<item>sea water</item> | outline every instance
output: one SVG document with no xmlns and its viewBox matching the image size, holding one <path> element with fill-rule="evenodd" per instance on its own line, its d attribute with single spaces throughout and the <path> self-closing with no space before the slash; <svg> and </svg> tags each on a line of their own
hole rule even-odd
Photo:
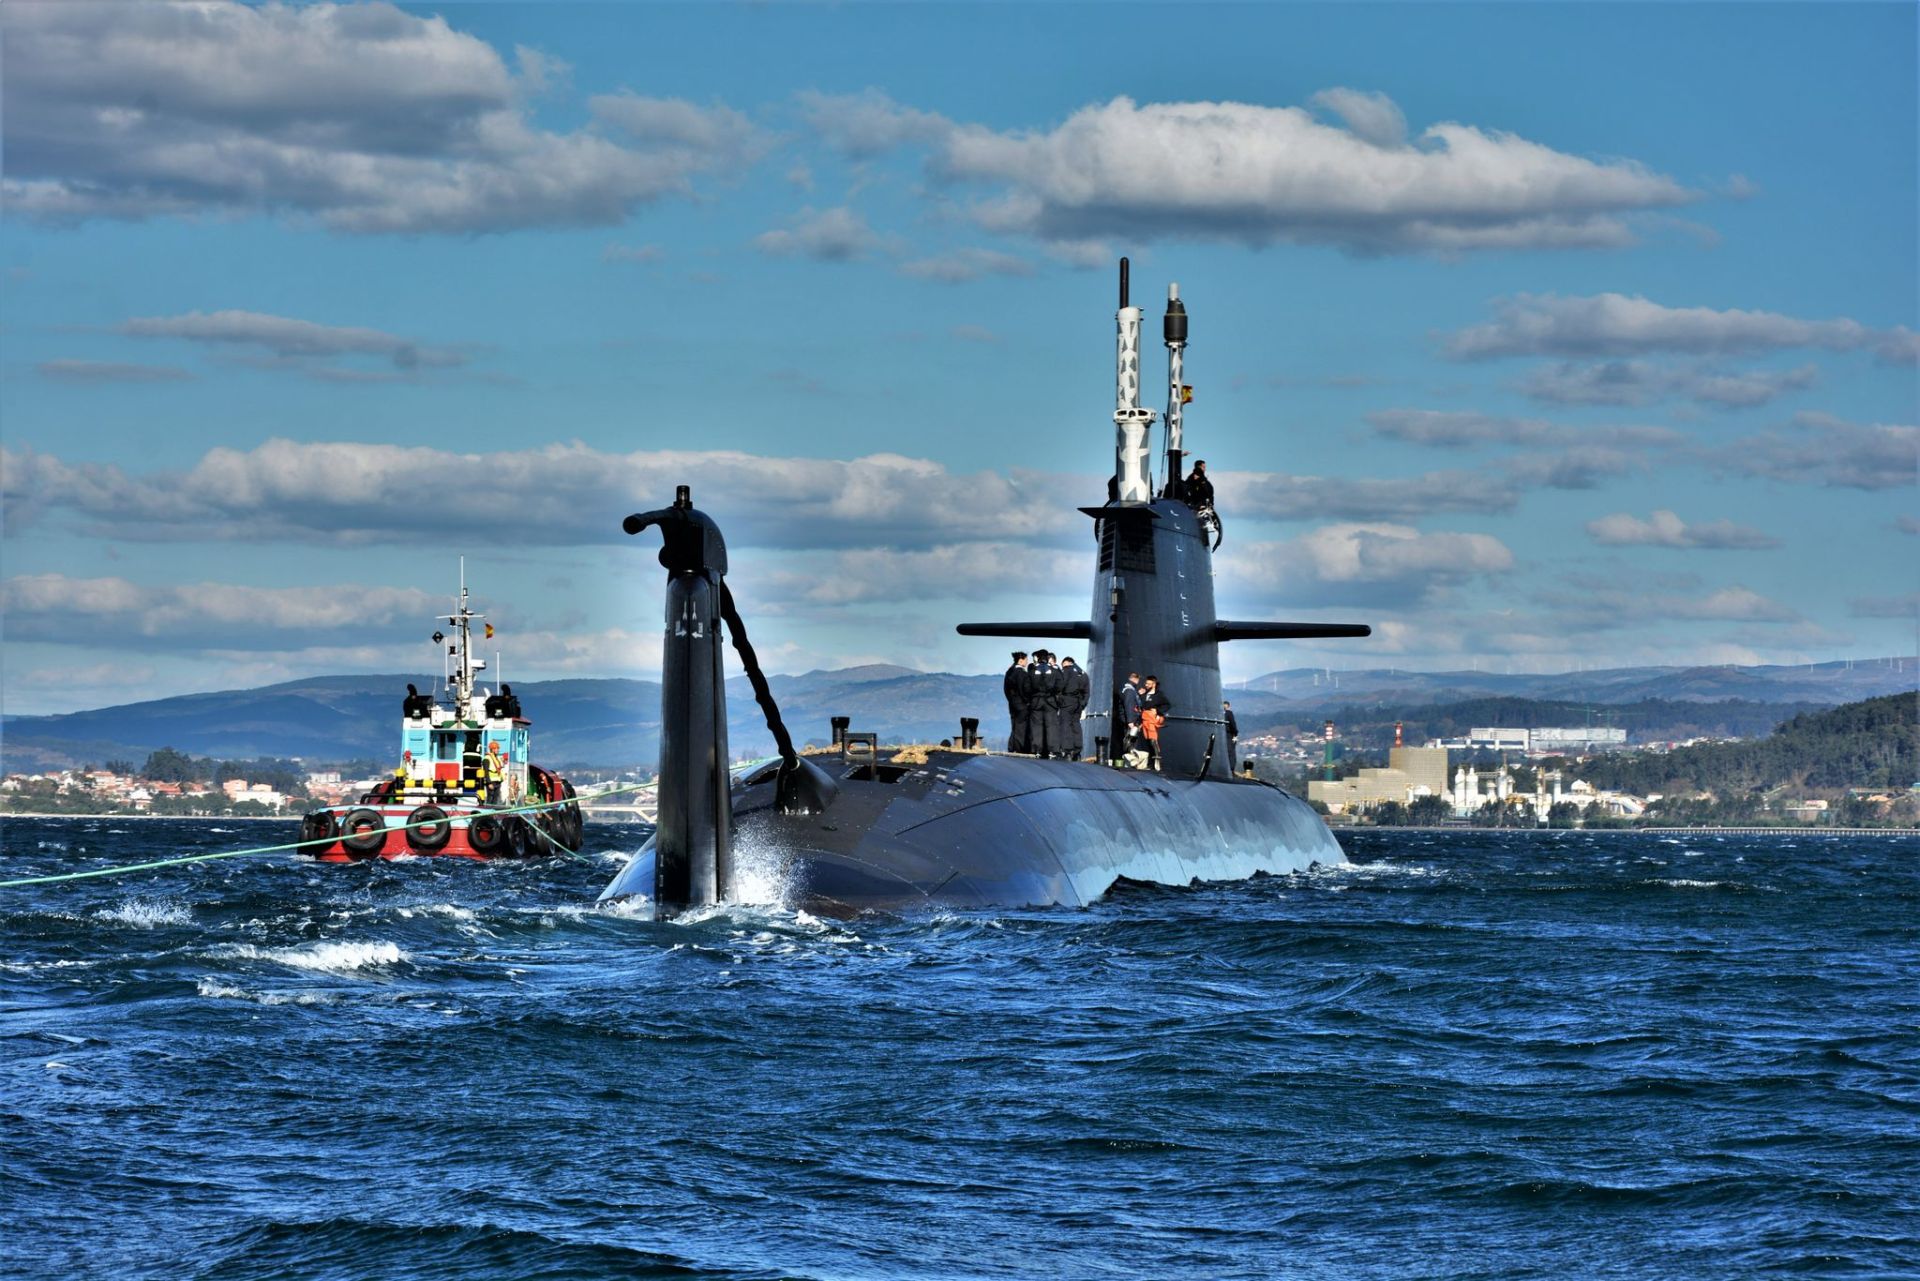
<svg viewBox="0 0 1920 1281">
<path fill-rule="evenodd" d="M 1920 1274 L 1920 846 L 1913 838 L 1369 831 L 1343 836 L 1351 865 L 1235 884 L 1123 890 L 1091 909 L 938 912 L 834 921 L 763 902 L 655 924 L 644 909 L 599 910 L 593 900 L 645 829 L 590 825 L 586 860 L 482 865 L 446 859 L 326 867 L 279 854 L 0 892 L 0 1265 L 6 1277 L 260 1278 L 1679 1277 Z M 293 825 L 14 819 L 0 823 L 0 876 L 32 875 L 294 839 Z"/>
</svg>

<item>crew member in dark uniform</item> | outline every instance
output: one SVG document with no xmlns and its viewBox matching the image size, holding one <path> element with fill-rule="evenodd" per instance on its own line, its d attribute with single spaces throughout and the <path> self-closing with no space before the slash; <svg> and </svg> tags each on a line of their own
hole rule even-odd
<svg viewBox="0 0 1920 1281">
<path fill-rule="evenodd" d="M 1118 694 L 1121 713 L 1121 723 L 1119 741 L 1113 746 L 1116 758 L 1125 761 L 1135 750 L 1139 750 L 1139 741 L 1141 730 L 1141 708 L 1140 679 L 1138 673 L 1130 673 Z M 1130 767 L 1138 763 L 1129 762 Z"/>
<path fill-rule="evenodd" d="M 1090 683 L 1088 676 L 1070 656 L 1061 660 L 1063 685 L 1061 713 L 1059 723 L 1059 739 L 1064 759 L 1078 759 L 1082 742 L 1081 717 L 1089 701 Z"/>
<path fill-rule="evenodd" d="M 1182 489 L 1184 499 L 1196 512 L 1209 511 L 1214 508 L 1214 489 L 1206 474 L 1206 463 L 1201 460 L 1195 462 L 1189 476 L 1185 479 Z"/>
<path fill-rule="evenodd" d="M 1228 744 L 1229 772 L 1237 772 L 1238 768 L 1236 755 L 1237 735 L 1237 721 L 1229 701 L 1223 701 L 1223 712 Z"/>
<path fill-rule="evenodd" d="M 1028 655 L 1024 652 L 1013 652 L 1011 665 L 1003 677 L 1003 693 L 1007 702 L 1010 725 L 1010 731 L 1007 750 L 1011 753 L 1029 752 L 1028 723 L 1032 690 L 1030 673 L 1027 668 Z"/>
<path fill-rule="evenodd" d="M 1036 662 L 1032 670 L 1033 692 L 1029 714 L 1029 748 L 1043 759 L 1051 757 L 1059 748 L 1056 720 L 1062 684 L 1058 669 L 1053 666 L 1051 652 L 1044 650 L 1035 651 Z"/>
<path fill-rule="evenodd" d="M 1206 465 L 1203 459 L 1194 463 L 1191 473 L 1182 484 L 1182 497 L 1199 517 L 1203 530 L 1210 531 L 1213 539 L 1212 546 L 1217 551 L 1223 536 L 1222 528 L 1215 505 L 1214 489 L 1206 474 Z"/>
</svg>

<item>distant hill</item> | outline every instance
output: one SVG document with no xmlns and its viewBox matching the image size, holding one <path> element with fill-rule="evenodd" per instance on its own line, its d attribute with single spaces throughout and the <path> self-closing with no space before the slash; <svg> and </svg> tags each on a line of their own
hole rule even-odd
<svg viewBox="0 0 1920 1281">
<path fill-rule="evenodd" d="M 1638 753 L 1607 756 L 1582 763 L 1577 774 L 1597 786 L 1642 794 L 1705 791 L 1723 797 L 1785 786 L 1801 793 L 1859 787 L 1904 790 L 1920 780 L 1920 697 L 1904 692 L 1795 716 L 1766 738 L 1748 742 L 1700 745 L 1664 753 Z"/>
<path fill-rule="evenodd" d="M 1360 718 L 1387 734 L 1394 718 L 1409 721 L 1409 733 L 1439 733 L 1442 723 L 1580 724 L 1590 708 L 1609 708 L 1635 739 L 1683 737 L 1674 727 L 1720 726 L 1719 732 L 1756 734 L 1798 712 L 1915 688 L 1914 662 L 1910 659 L 1787 667 L 1644 668 L 1547 676 L 1482 673 L 1336 672 L 1337 685 L 1316 668 L 1279 672 L 1228 689 L 1245 734 L 1263 725 L 1309 725 L 1332 713 L 1346 726 Z M 161 746 L 216 759 L 297 757 L 313 763 L 388 757 L 396 752 L 400 703 L 408 676 L 321 676 L 254 689 L 189 695 L 59 715 L 0 718 L 0 769 L 29 772 L 123 757 L 137 762 Z M 831 715 L 850 715 L 855 729 L 874 730 L 887 740 L 932 740 L 957 736 L 960 716 L 979 716 L 984 733 L 997 740 L 1006 730 L 999 674 L 922 673 L 888 664 L 770 677 L 771 687 L 796 741 L 825 742 Z M 514 683 L 534 726 L 536 759 L 552 766 L 630 766 L 654 761 L 658 747 L 659 686 L 620 678 Z M 743 677 L 729 682 L 730 739 L 737 755 L 771 753 L 773 743 Z M 1447 706 L 1484 698 L 1535 701 L 1461 708 Z"/>
</svg>

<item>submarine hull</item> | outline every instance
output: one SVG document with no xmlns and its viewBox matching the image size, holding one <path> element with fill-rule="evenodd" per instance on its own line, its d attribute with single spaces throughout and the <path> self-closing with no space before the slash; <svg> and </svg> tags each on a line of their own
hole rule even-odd
<svg viewBox="0 0 1920 1281">
<path fill-rule="evenodd" d="M 775 806 L 772 769 L 750 776 L 734 788 L 735 850 L 740 867 L 777 880 L 783 901 L 796 908 L 829 913 L 1007 906 L 1082 906 L 1096 901 L 1122 879 L 1171 885 L 1301 871 L 1313 865 L 1345 862 L 1339 846 L 1318 816 L 1298 797 L 1254 780 L 1189 780 L 1089 763 L 931 751 L 924 764 L 864 763 L 842 766 L 838 800 L 822 814 L 781 814 Z M 653 896 L 654 860 L 644 852 L 602 895 L 603 900 Z"/>
</svg>

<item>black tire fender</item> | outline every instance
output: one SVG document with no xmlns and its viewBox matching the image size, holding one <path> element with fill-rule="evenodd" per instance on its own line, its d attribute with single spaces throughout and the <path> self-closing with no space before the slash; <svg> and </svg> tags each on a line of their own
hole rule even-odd
<svg viewBox="0 0 1920 1281">
<path fill-rule="evenodd" d="M 469 845 L 477 853 L 487 854 L 499 852 L 508 837 L 500 816 L 489 813 L 478 815 L 471 819 L 467 828 Z"/>
<path fill-rule="evenodd" d="M 445 847 L 451 837 L 451 824 L 445 811 L 433 804 L 422 804 L 409 815 L 406 835 L 408 846 L 416 852 L 427 853 L 436 852 Z"/>
<path fill-rule="evenodd" d="M 386 839 L 386 827 L 383 817 L 375 810 L 368 808 L 358 808 L 349 812 L 341 822 L 341 844 L 348 853 L 363 857 L 377 855 L 383 850 Z"/>
<path fill-rule="evenodd" d="M 300 838 L 306 854 L 315 855 L 321 853 L 324 847 L 337 839 L 339 831 L 334 814 L 329 810 L 320 810 L 306 814 L 301 821 Z"/>
</svg>

